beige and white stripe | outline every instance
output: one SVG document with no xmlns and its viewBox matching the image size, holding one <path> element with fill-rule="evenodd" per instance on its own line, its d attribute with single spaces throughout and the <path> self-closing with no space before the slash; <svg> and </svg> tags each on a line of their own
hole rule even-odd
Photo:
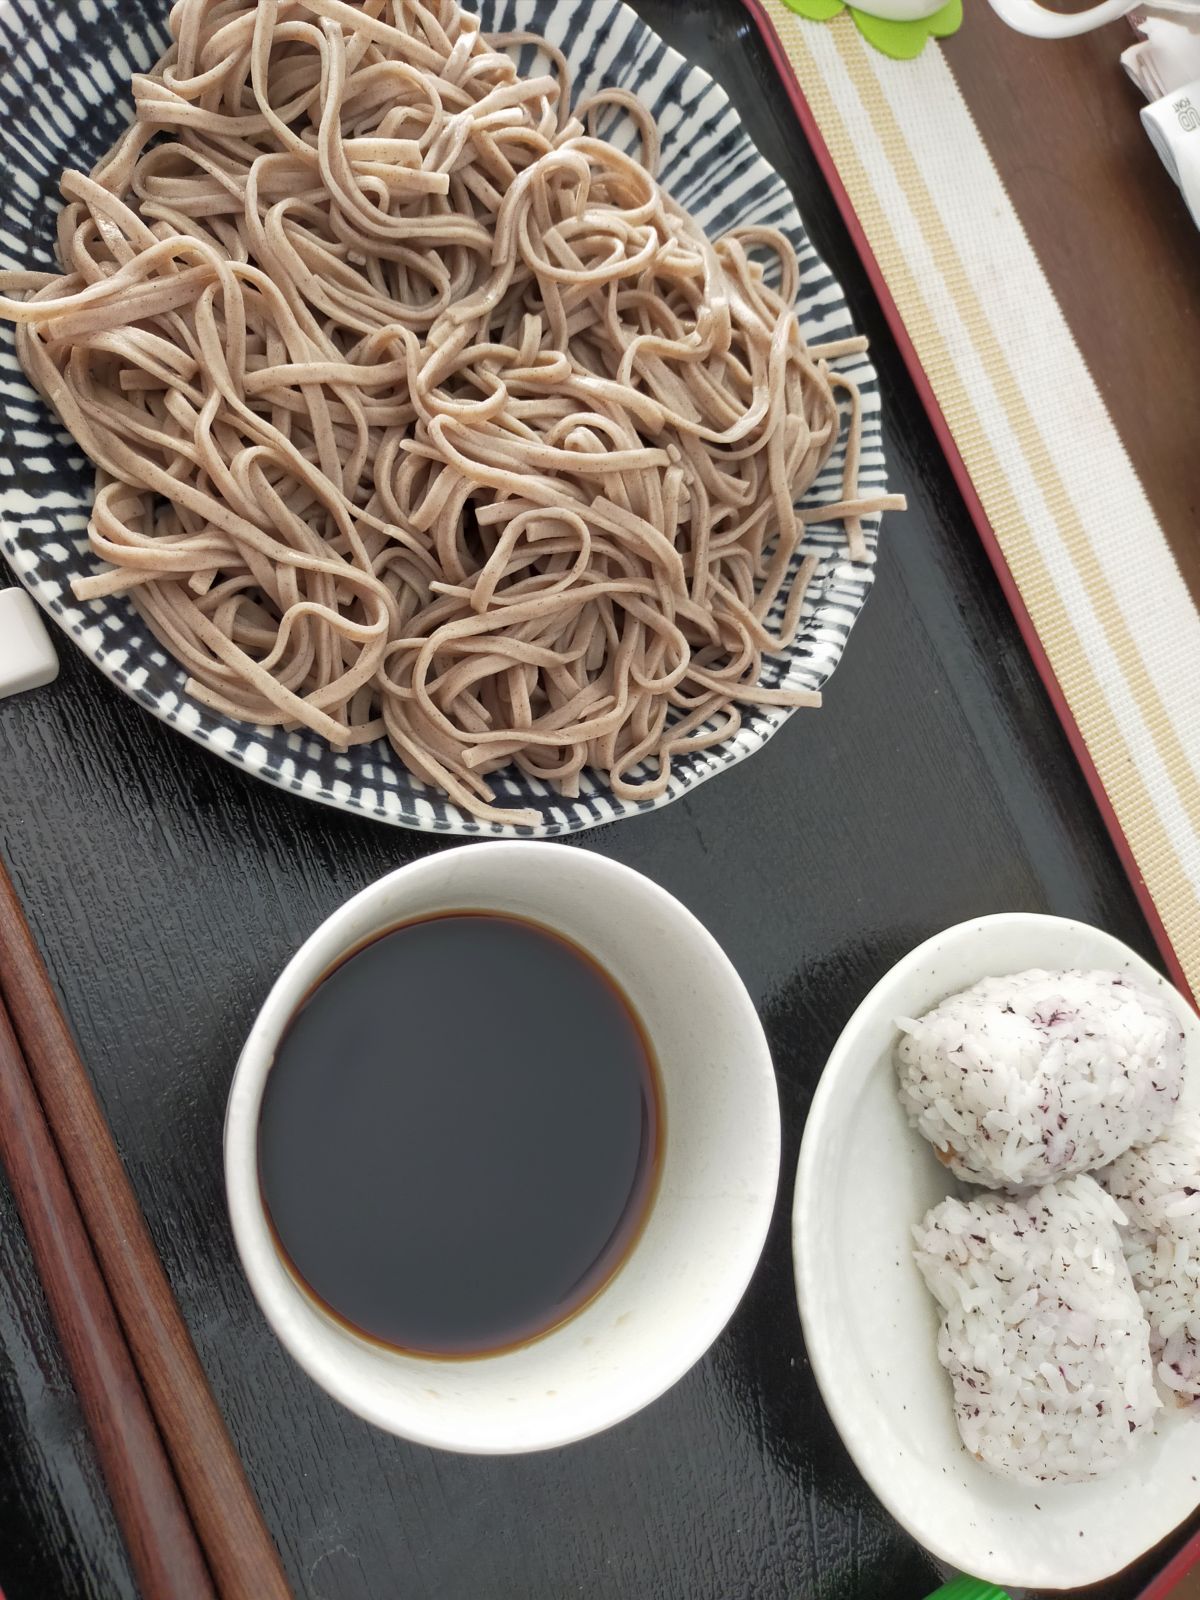
<svg viewBox="0 0 1200 1600">
<path fill-rule="evenodd" d="M 848 16 L 823 25 L 804 22 L 777 0 L 764 0 L 898 309 L 1192 992 L 1200 993 L 1200 623 L 1166 540 L 945 60 L 932 43 L 916 62 L 894 62 L 867 49 Z"/>
</svg>

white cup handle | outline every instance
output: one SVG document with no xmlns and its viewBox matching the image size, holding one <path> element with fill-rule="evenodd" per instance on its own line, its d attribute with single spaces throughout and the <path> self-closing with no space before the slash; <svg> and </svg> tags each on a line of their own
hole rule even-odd
<svg viewBox="0 0 1200 1600">
<path fill-rule="evenodd" d="M 1010 27 L 1029 36 L 1046 39 L 1061 39 L 1076 36 L 1123 17 L 1133 8 L 1138 0 L 1104 0 L 1082 12 L 1066 13 L 1051 11 L 1036 0 L 990 0 L 993 9 Z"/>
</svg>

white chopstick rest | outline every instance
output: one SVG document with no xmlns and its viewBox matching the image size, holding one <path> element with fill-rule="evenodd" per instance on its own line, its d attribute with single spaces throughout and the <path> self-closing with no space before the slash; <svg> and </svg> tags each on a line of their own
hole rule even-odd
<svg viewBox="0 0 1200 1600">
<path fill-rule="evenodd" d="M 9 588 L 0 591 L 0 699 L 46 685 L 57 677 L 59 668 L 54 646 L 33 600 L 23 589 Z"/>
</svg>

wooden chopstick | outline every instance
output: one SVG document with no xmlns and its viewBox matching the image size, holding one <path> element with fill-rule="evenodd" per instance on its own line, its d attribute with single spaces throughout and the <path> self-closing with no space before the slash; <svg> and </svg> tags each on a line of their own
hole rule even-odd
<svg viewBox="0 0 1200 1600">
<path fill-rule="evenodd" d="M 137 1580 L 144 1595 L 160 1600 L 214 1600 L 215 1594 L 199 1544 L 136 1371 L 5 1008 L 0 1001 L 0 1153 L 101 1466 Z"/>
<path fill-rule="evenodd" d="M 277 1553 L 205 1377 L 105 1119 L 4 864 L 0 860 L 0 990 L 119 1319 L 221 1600 L 290 1600 L 290 1591 Z"/>
</svg>

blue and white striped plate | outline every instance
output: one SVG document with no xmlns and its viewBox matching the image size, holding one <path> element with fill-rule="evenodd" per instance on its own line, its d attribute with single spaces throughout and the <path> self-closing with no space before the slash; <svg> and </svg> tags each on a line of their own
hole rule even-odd
<svg viewBox="0 0 1200 1600">
<path fill-rule="evenodd" d="M 27 383 L 15 358 L 10 328 L 0 329 L 0 547 L 29 591 L 99 668 L 128 694 L 179 731 L 256 776 L 309 798 L 401 825 L 454 834 L 559 836 L 663 805 L 760 748 L 788 719 L 785 710 L 748 711 L 737 734 L 718 746 L 677 760 L 669 790 L 655 802 L 618 802 L 599 777 L 584 777 L 583 793 L 571 801 L 514 769 L 494 776 L 498 803 L 537 809 L 540 823 L 517 831 L 478 821 L 411 776 L 383 743 L 340 754 L 313 736 L 235 723 L 188 699 L 183 676 L 122 597 L 76 604 L 70 580 L 97 568 L 86 542 L 93 470 Z M 853 332 L 843 293 L 813 249 L 790 193 L 752 145 L 725 94 L 704 71 L 685 62 L 627 7 L 611 0 L 485 0 L 480 9 L 485 30 L 532 30 L 559 44 L 572 68 L 577 93 L 615 84 L 632 90 L 650 107 L 661 135 L 665 187 L 715 236 L 736 225 L 758 223 L 779 226 L 792 239 L 801 263 L 802 323 L 811 343 Z M 127 82 L 133 72 L 148 69 L 166 45 L 167 0 L 78 0 L 68 8 L 43 0 L 0 0 L 0 153 L 0 264 L 50 270 L 59 174 L 66 165 L 88 170 L 124 129 L 132 108 Z M 866 525 L 869 560 L 851 562 L 839 526 L 810 523 L 807 548 L 822 554 L 797 639 L 788 654 L 764 663 L 764 682 L 816 689 L 832 674 L 872 582 L 877 525 Z M 884 488 L 877 376 L 861 356 L 844 364 L 862 389 L 864 430 L 860 480 L 865 491 Z M 803 503 L 809 511 L 840 496 L 842 457 L 833 457 Z"/>
</svg>

